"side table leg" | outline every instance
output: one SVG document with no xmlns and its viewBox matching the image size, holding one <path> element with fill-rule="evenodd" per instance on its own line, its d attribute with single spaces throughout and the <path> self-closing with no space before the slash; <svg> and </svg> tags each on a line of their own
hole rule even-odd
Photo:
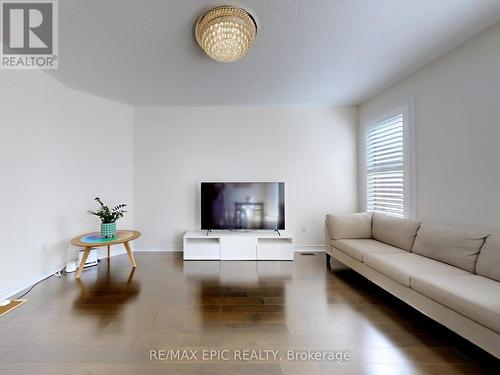
<svg viewBox="0 0 500 375">
<path fill-rule="evenodd" d="M 132 252 L 130 246 L 128 242 L 124 242 L 124 245 L 127 252 L 128 256 L 133 268 L 136 268 L 136 263 Z"/>
<path fill-rule="evenodd" d="M 110 245 L 108 245 L 107 248 L 107 258 L 110 259 Z"/>
<path fill-rule="evenodd" d="M 77 279 L 80 278 L 81 274 L 88 257 L 91 250 L 91 248 L 90 247 L 86 247 L 84 250 L 84 253 L 78 270 L 76 276 Z"/>
</svg>

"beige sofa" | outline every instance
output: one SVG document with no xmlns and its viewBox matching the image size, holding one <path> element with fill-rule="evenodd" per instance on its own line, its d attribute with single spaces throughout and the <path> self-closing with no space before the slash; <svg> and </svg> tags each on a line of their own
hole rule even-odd
<svg viewBox="0 0 500 375">
<path fill-rule="evenodd" d="M 356 213 L 343 215 L 327 215 L 325 226 L 327 259 L 328 266 L 332 257 L 351 268 L 416 309 L 464 337 L 500 359 L 500 237 L 482 231 L 461 229 L 437 224 L 393 217 L 378 213 Z"/>
</svg>

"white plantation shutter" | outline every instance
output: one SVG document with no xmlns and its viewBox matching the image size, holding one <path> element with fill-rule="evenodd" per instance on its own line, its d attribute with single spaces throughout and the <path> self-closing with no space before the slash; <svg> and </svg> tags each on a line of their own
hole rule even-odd
<svg viewBox="0 0 500 375">
<path fill-rule="evenodd" d="M 404 114 L 398 114 L 375 124 L 366 129 L 366 201 L 367 211 L 374 212 L 380 212 L 400 217 L 405 216 L 405 163 L 404 158 L 405 154 L 404 145 Z"/>
</svg>

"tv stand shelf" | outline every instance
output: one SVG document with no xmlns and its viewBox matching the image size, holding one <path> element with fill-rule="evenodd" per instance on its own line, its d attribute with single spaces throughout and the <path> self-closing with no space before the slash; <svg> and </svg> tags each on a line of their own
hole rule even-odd
<svg viewBox="0 0 500 375">
<path fill-rule="evenodd" d="M 184 236 L 184 260 L 293 260 L 292 237 L 285 232 L 281 232 L 281 235 L 272 231 L 231 231 L 215 230 L 208 233 L 205 231 L 198 230 L 194 231 L 188 231 Z"/>
</svg>

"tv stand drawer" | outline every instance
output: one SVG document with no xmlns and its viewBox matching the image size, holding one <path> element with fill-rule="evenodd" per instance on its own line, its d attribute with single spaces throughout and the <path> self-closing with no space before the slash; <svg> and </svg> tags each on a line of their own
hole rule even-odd
<svg viewBox="0 0 500 375">
<path fill-rule="evenodd" d="M 277 239 L 259 238 L 257 244 L 257 260 L 294 260 L 294 255 L 292 247 L 292 242 L 290 238 Z"/>
<path fill-rule="evenodd" d="M 224 236 L 220 238 L 220 260 L 256 260 L 257 243 L 256 238 L 252 236 Z"/>
<path fill-rule="evenodd" d="M 220 260 L 220 246 L 218 238 L 184 238 L 184 260 Z"/>
</svg>

